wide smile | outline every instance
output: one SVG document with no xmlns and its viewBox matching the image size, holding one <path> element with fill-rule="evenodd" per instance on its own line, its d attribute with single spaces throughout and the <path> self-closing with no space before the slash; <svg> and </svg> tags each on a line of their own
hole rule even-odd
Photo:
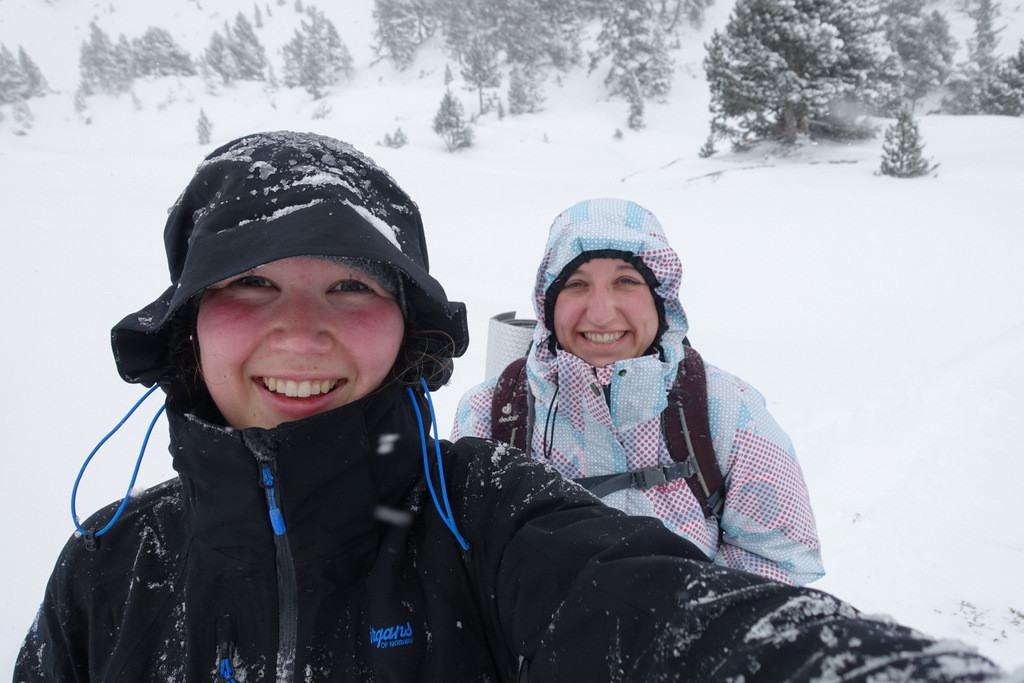
<svg viewBox="0 0 1024 683">
<path fill-rule="evenodd" d="M 608 332 L 604 333 L 592 332 L 582 332 L 581 335 L 589 342 L 597 344 L 612 344 L 618 341 L 627 334 L 623 331 L 618 331 L 616 332 Z"/>
<path fill-rule="evenodd" d="M 268 391 L 291 398 L 306 398 L 328 393 L 334 390 L 338 384 L 338 379 L 304 380 L 281 379 L 272 377 L 262 377 L 262 382 Z"/>
</svg>

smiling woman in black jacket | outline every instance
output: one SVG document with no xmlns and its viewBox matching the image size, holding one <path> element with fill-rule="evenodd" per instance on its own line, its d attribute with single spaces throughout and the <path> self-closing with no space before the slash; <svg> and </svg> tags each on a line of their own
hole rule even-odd
<svg viewBox="0 0 1024 683">
<path fill-rule="evenodd" d="M 152 304 L 122 320 L 113 330 L 114 354 L 123 379 L 164 390 L 176 478 L 131 499 L 114 525 L 117 504 L 95 514 L 65 546 L 15 668 L 15 681 L 231 681 L 740 680 L 883 679 L 983 680 L 999 673 L 987 659 L 894 625 L 864 618 L 831 596 L 711 565 L 697 548 L 668 531 L 656 520 L 619 514 L 542 463 L 488 440 L 464 439 L 454 444 L 431 437 L 429 392 L 445 383 L 468 341 L 464 311 L 430 275 L 419 209 L 381 168 L 344 143 L 311 134 L 281 132 L 246 136 L 208 156 L 171 211 L 164 234 L 172 285 Z"/>
</svg>

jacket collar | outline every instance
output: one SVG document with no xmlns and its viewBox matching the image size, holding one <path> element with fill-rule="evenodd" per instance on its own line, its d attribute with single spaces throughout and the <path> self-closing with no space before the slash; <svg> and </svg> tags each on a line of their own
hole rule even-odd
<svg viewBox="0 0 1024 683">
<path fill-rule="evenodd" d="M 420 473 L 418 430 L 408 397 L 397 386 L 320 415 L 272 429 L 252 428 L 238 431 L 169 409 L 173 463 L 183 484 L 185 515 L 194 539 L 240 559 L 269 560 L 275 552 L 266 492 L 261 485 L 261 468 L 270 467 L 276 484 L 276 492 L 293 553 L 298 560 L 310 560 L 342 553 L 373 552 L 383 527 L 377 519 L 380 507 L 398 507 Z"/>
</svg>

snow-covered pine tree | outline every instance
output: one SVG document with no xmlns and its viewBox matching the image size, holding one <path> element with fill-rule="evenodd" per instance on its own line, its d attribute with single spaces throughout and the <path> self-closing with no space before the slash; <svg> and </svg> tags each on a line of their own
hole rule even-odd
<svg viewBox="0 0 1024 683">
<path fill-rule="evenodd" d="M 132 81 L 127 75 L 128 71 L 121 64 L 131 61 L 130 46 L 126 52 L 120 40 L 116 46 L 107 35 L 95 22 L 90 22 L 90 38 L 83 42 L 80 50 L 79 67 L 81 80 L 79 88 L 87 95 L 99 92 L 111 94 L 119 94 L 128 90 Z"/>
<path fill-rule="evenodd" d="M 350 77 L 353 70 L 352 56 L 342 41 L 334 24 L 319 10 L 311 5 L 306 13 L 308 18 L 301 21 L 301 28 L 296 31 L 292 40 L 281 49 L 284 56 L 283 81 L 286 87 L 302 87 L 317 99 L 323 96 L 327 87 L 337 84 L 343 77 Z"/>
<path fill-rule="evenodd" d="M 19 62 L 5 45 L 0 44 L 0 104 L 8 104 L 24 100 L 27 96 L 28 86 L 28 80 Z"/>
<path fill-rule="evenodd" d="M 496 88 L 500 86 L 502 75 L 497 63 L 497 59 L 492 47 L 484 38 L 477 36 L 472 39 L 464 54 L 464 65 L 460 72 L 466 83 L 477 91 L 479 102 L 479 115 L 486 114 L 484 92 L 488 88 Z"/>
<path fill-rule="evenodd" d="M 373 13 L 375 24 L 373 49 L 380 57 L 389 59 L 396 68 L 403 70 L 412 64 L 416 51 L 420 45 L 433 35 L 436 23 L 429 0 L 374 0 Z"/>
<path fill-rule="evenodd" d="M 516 115 L 539 111 L 544 98 L 539 82 L 540 74 L 536 67 L 528 66 L 521 67 L 516 64 L 510 73 L 508 94 L 509 114 Z"/>
<path fill-rule="evenodd" d="M 433 120 L 433 130 L 444 141 L 448 151 L 452 152 L 472 146 L 473 134 L 471 126 L 463 119 L 463 108 L 461 102 L 455 97 L 450 88 L 446 88 L 441 104 Z"/>
<path fill-rule="evenodd" d="M 1004 28 L 995 29 L 995 24 L 1001 13 L 1001 3 L 996 0 L 972 0 L 973 4 L 966 12 L 975 22 L 974 38 L 968 41 L 969 59 L 982 73 L 993 73 L 998 61 L 995 51 L 999 41 L 998 35 Z"/>
<path fill-rule="evenodd" d="M 895 97 L 898 72 L 885 70 L 894 63 L 877 26 L 876 15 L 868 0 L 737 0 L 724 31 L 715 30 L 710 41 L 704 64 L 711 93 L 711 138 L 729 140 L 739 149 L 766 139 L 792 145 L 800 135 L 818 135 L 835 138 L 870 135 L 864 115 L 887 107 Z"/>
<path fill-rule="evenodd" d="M 460 64 L 462 64 L 465 50 L 473 37 L 482 33 L 479 18 L 481 14 L 480 6 L 484 0 L 434 0 L 434 10 L 441 30 L 444 36 L 445 47 L 448 54 Z"/>
<path fill-rule="evenodd" d="M 233 30 L 227 34 L 227 46 L 232 56 L 234 64 L 235 75 L 238 80 L 253 81 L 265 81 L 265 72 L 267 65 L 267 59 L 264 47 L 256 35 L 254 27 L 240 11 L 236 16 Z"/>
<path fill-rule="evenodd" d="M 668 33 L 672 33 L 679 29 L 684 18 L 693 27 L 698 29 L 702 27 L 705 9 L 713 4 L 713 0 L 659 0 L 657 11 L 662 25 Z"/>
<path fill-rule="evenodd" d="M 210 76 L 217 75 L 225 86 L 237 79 L 237 73 L 234 62 L 234 57 L 229 47 L 230 29 L 225 23 L 225 30 L 229 34 L 227 39 L 216 30 L 212 35 L 210 41 L 204 52 L 203 63 L 204 74 Z"/>
<path fill-rule="evenodd" d="M 1017 54 L 1009 57 L 999 63 L 992 78 L 986 81 L 981 91 L 980 99 L 983 106 L 984 113 L 993 115 L 1016 116 L 1024 115 L 1024 40 L 1022 40 Z"/>
<path fill-rule="evenodd" d="M 557 68 L 564 69 L 580 60 L 579 37 L 581 20 L 575 9 L 573 0 L 539 2 L 535 0 L 490 0 L 481 7 L 480 23 L 482 32 L 487 34 L 489 43 L 493 45 L 497 53 L 503 53 L 505 62 L 514 65 L 534 66 L 548 61 Z"/>
<path fill-rule="evenodd" d="M 135 59 L 131 44 L 124 34 L 120 34 L 114 48 L 115 79 L 119 86 L 119 92 L 126 92 L 130 91 L 133 81 L 138 75 L 135 71 Z"/>
<path fill-rule="evenodd" d="M 31 59 L 23 47 L 19 45 L 18 57 L 18 61 L 26 82 L 25 94 L 27 98 L 42 96 L 49 92 L 49 87 L 47 82 L 41 71 L 34 61 Z"/>
<path fill-rule="evenodd" d="M 885 131 L 881 167 L 881 174 L 902 178 L 918 177 L 928 173 L 935 168 L 923 156 L 924 145 L 920 138 L 919 130 L 910 106 L 905 104 L 898 111 L 896 121 Z"/>
<path fill-rule="evenodd" d="M 951 73 L 957 44 L 950 32 L 950 27 L 945 15 L 938 11 L 925 12 L 926 0 L 884 0 L 880 6 L 886 39 L 899 62 L 902 75 L 903 97 L 915 101 L 932 92 L 938 91 Z"/>
<path fill-rule="evenodd" d="M 201 107 L 196 127 L 198 142 L 201 145 L 206 145 L 210 143 L 212 131 L 212 125 Z"/>
<path fill-rule="evenodd" d="M 397 149 L 403 147 L 408 143 L 408 139 L 406 135 L 399 126 L 393 135 L 385 133 L 381 144 L 386 147 Z"/>
<path fill-rule="evenodd" d="M 1020 42 L 1018 52 L 1006 59 L 997 72 L 998 79 L 1005 85 L 1005 99 L 1001 107 L 1003 115 L 1016 116 L 1024 116 L 1024 38 Z"/>
<path fill-rule="evenodd" d="M 672 86 L 673 62 L 666 44 L 664 32 L 660 26 L 650 0 L 622 0 L 605 4 L 601 30 L 597 38 L 597 48 L 590 53 L 590 72 L 594 71 L 606 57 L 610 60 L 610 67 L 605 79 L 605 84 L 610 94 L 626 96 L 629 91 L 631 78 L 635 77 L 641 93 L 645 98 L 667 94 Z"/>
<path fill-rule="evenodd" d="M 972 39 L 968 40 L 968 60 L 958 66 L 955 74 L 947 83 L 949 94 L 943 101 L 943 110 L 955 114 L 983 114 L 994 113 L 991 101 L 1002 99 L 1003 89 L 997 78 L 999 61 L 995 51 L 999 41 L 998 34 L 1003 28 L 996 29 L 995 24 L 1000 14 L 1000 3 L 995 0 L 966 0 L 968 16 L 974 20 L 975 25 Z"/>
<path fill-rule="evenodd" d="M 257 28 L 262 28 L 263 24 L 262 13 L 258 4 L 254 2 L 254 26 Z"/>
<path fill-rule="evenodd" d="M 196 74 L 196 68 L 189 54 L 177 43 L 166 29 L 150 26 L 141 37 L 132 40 L 132 54 L 134 62 L 134 71 L 139 77 L 152 76 L 158 77 L 179 75 L 191 76 Z"/>
</svg>

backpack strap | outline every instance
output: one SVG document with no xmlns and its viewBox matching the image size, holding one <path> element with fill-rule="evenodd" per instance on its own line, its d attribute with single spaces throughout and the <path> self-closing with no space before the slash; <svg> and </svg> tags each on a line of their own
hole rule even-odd
<svg viewBox="0 0 1024 683">
<path fill-rule="evenodd" d="M 706 517 L 720 519 L 724 502 L 724 482 L 713 447 L 708 410 L 706 374 L 703 361 L 698 353 L 690 346 L 684 346 L 685 355 L 678 372 L 676 380 L 668 395 L 668 406 L 663 414 L 662 427 L 667 449 L 675 462 L 688 462 L 693 473 L 686 477 L 688 485 L 701 506 Z"/>
<path fill-rule="evenodd" d="M 679 368 L 675 382 L 668 395 L 668 404 L 662 415 L 662 431 L 668 451 L 674 462 L 668 465 L 575 480 L 596 495 L 602 497 L 627 488 L 645 490 L 669 481 L 685 479 L 706 517 L 720 519 L 724 502 L 724 482 L 713 447 L 707 402 L 706 374 L 702 358 L 691 346 L 684 345 L 685 357 Z M 500 374 L 495 386 L 491 408 L 492 437 L 526 452 L 529 439 L 530 397 L 526 374 L 526 357 L 509 364 Z"/>
<path fill-rule="evenodd" d="M 526 452 L 528 443 L 527 435 L 529 430 L 529 391 L 526 373 L 526 356 L 512 362 L 499 374 L 494 390 L 491 408 L 492 437 Z"/>
</svg>

